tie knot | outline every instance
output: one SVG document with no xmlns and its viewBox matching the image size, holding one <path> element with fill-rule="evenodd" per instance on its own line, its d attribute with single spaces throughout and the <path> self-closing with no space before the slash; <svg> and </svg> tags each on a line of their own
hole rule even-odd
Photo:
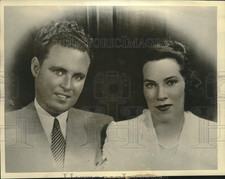
<svg viewBox="0 0 225 179">
<path fill-rule="evenodd" d="M 54 121 L 53 127 L 53 131 L 56 130 L 60 130 L 60 126 L 59 122 L 57 118 L 55 118 Z"/>
<path fill-rule="evenodd" d="M 54 118 L 54 124 L 59 125 L 59 122 L 57 118 Z"/>
</svg>

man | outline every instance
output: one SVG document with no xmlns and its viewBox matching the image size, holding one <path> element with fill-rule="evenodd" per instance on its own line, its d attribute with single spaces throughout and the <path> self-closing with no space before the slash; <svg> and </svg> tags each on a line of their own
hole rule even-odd
<svg viewBox="0 0 225 179">
<path fill-rule="evenodd" d="M 34 102 L 19 110 L 6 114 L 5 125 L 7 126 L 6 135 L 6 172 L 37 172 L 60 171 L 82 171 L 95 170 L 97 165 L 101 163 L 101 146 L 102 136 L 105 128 L 112 119 L 111 117 L 102 114 L 98 114 L 84 111 L 73 108 L 82 91 L 91 60 L 91 52 L 88 43 L 88 39 L 82 28 L 78 26 L 76 22 L 63 21 L 57 22 L 53 21 L 42 28 L 38 31 L 34 40 L 34 51 L 35 55 L 31 61 L 31 71 L 35 80 L 35 97 Z"/>
</svg>

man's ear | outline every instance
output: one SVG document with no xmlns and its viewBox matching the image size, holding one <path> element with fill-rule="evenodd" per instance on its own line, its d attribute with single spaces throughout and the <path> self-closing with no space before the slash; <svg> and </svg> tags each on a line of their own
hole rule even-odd
<svg viewBox="0 0 225 179">
<path fill-rule="evenodd" d="M 39 72 L 41 66 L 39 61 L 37 57 L 33 57 L 31 61 L 31 71 L 34 77 L 36 78 Z"/>
</svg>

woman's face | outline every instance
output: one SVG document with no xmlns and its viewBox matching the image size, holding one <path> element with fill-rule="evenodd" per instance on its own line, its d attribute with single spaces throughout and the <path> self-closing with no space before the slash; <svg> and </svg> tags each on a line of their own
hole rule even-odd
<svg viewBox="0 0 225 179">
<path fill-rule="evenodd" d="M 171 118 L 175 117 L 180 114 L 183 115 L 184 111 L 185 82 L 183 78 L 180 73 L 180 67 L 178 63 L 174 59 L 170 58 L 166 58 L 160 60 L 147 62 L 143 67 L 143 71 L 144 81 L 143 85 L 145 99 L 146 99 L 148 107 L 150 110 L 153 118 L 164 121 Z"/>
</svg>

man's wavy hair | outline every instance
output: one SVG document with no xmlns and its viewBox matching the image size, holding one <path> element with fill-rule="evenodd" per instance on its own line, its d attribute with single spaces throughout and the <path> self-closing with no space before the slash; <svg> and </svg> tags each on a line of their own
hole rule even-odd
<svg viewBox="0 0 225 179">
<path fill-rule="evenodd" d="M 141 63 L 142 68 L 147 62 L 151 61 L 155 61 L 167 58 L 171 58 L 175 60 L 179 64 L 180 68 L 180 73 L 184 79 L 185 83 L 185 100 L 184 109 L 187 110 L 189 109 L 189 106 L 187 105 L 191 99 L 194 91 L 196 89 L 201 85 L 201 81 L 199 77 L 199 75 L 193 68 L 193 64 L 191 56 L 188 48 L 180 42 L 171 40 L 163 40 L 158 43 L 147 49 L 145 49 L 145 52 L 141 54 L 142 61 L 142 65 Z"/>
<path fill-rule="evenodd" d="M 39 29 L 34 38 L 33 45 L 34 51 L 34 55 L 38 58 L 40 63 L 42 64 L 44 59 L 46 58 L 49 52 L 49 50 L 52 46 L 57 44 L 62 46 L 80 50 L 80 51 L 87 52 L 91 60 L 93 56 L 90 46 L 89 48 L 89 36 L 85 34 L 84 29 L 80 26 L 74 21 L 60 20 L 62 21 L 52 21 Z"/>
</svg>

